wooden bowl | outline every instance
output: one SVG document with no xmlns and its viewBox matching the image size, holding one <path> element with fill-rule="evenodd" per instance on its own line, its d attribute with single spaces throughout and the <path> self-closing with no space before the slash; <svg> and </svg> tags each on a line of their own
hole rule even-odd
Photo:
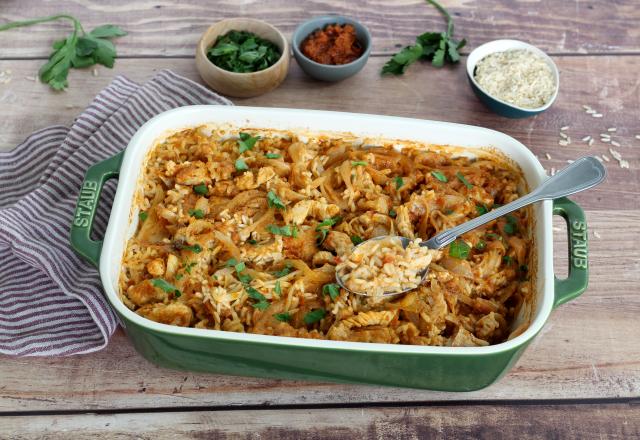
<svg viewBox="0 0 640 440">
<path fill-rule="evenodd" d="M 280 85 L 288 73 L 290 58 L 289 43 L 283 34 L 273 26 L 261 20 L 246 18 L 232 18 L 215 23 L 206 30 L 199 41 L 196 51 L 196 67 L 203 81 L 214 90 L 228 96 L 237 97 L 251 97 L 260 95 L 270 91 Z M 245 73 L 236 73 L 225 70 L 213 64 L 206 56 L 207 51 L 216 41 L 218 37 L 224 35 L 232 30 L 252 32 L 260 37 L 272 42 L 281 50 L 281 57 L 275 64 L 266 69 L 257 72 Z"/>
</svg>

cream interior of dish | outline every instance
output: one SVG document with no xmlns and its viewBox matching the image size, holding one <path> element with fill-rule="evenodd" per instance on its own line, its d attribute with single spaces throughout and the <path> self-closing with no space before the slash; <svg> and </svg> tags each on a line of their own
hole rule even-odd
<svg viewBox="0 0 640 440">
<path fill-rule="evenodd" d="M 511 201 L 527 190 L 521 171 L 497 152 L 392 140 L 363 139 L 347 134 L 305 134 L 262 129 L 203 126 L 176 132 L 159 141 L 149 152 L 139 181 L 134 209 L 138 214 L 136 231 L 126 244 L 119 280 L 120 298 L 134 313 L 163 324 L 238 332 L 347 341 L 446 346 L 481 346 L 498 343 L 523 332 L 529 321 L 521 312 L 532 309 L 535 275 L 531 209 L 523 209 L 464 235 L 461 239 L 433 256 L 427 277 L 418 287 L 401 296 L 369 298 L 349 293 L 335 284 L 335 269 L 360 241 L 385 234 L 424 239 Z"/>
</svg>

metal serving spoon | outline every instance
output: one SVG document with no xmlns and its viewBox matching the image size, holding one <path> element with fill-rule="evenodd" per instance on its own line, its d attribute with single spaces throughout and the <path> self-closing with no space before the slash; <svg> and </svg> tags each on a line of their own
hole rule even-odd
<svg viewBox="0 0 640 440">
<path fill-rule="evenodd" d="M 507 214 L 536 202 L 544 200 L 551 200 L 571 195 L 591 188 L 602 182 L 606 177 L 606 168 L 594 157 L 585 155 L 546 180 L 532 192 L 494 210 L 438 234 L 426 241 L 421 242 L 419 246 L 425 246 L 430 249 L 440 249 L 450 244 L 461 235 Z M 339 285 L 350 292 L 366 296 L 372 296 L 367 292 L 355 292 L 346 287 L 336 271 L 336 280 Z M 365 241 L 357 245 L 354 249 L 373 240 L 387 239 L 392 236 L 378 236 Z M 405 237 L 398 237 L 401 241 L 403 248 L 407 247 L 411 240 Z M 385 292 L 383 296 L 397 295 L 413 289 L 407 289 L 399 292 Z M 422 281 L 428 272 L 428 266 L 420 274 Z"/>
</svg>

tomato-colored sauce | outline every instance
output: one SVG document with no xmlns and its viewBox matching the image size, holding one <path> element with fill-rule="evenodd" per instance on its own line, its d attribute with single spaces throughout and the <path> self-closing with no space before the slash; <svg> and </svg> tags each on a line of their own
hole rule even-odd
<svg viewBox="0 0 640 440">
<path fill-rule="evenodd" d="M 303 54 L 312 60 L 321 64 L 334 65 L 338 65 L 350 63 L 360 57 L 364 53 L 364 48 L 357 39 L 355 29 L 352 25 L 348 24 L 343 25 L 335 24 L 330 24 L 323 29 L 319 29 L 310 34 L 301 45 L 301 50 Z"/>
</svg>

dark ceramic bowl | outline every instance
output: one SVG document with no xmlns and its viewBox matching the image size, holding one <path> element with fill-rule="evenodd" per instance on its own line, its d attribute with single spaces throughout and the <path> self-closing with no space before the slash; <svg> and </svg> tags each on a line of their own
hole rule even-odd
<svg viewBox="0 0 640 440">
<path fill-rule="evenodd" d="M 516 40 L 494 40 L 478 47 L 469 54 L 466 65 L 469 82 L 472 89 L 476 95 L 486 106 L 499 115 L 510 118 L 523 118 L 536 115 L 548 109 L 553 103 L 558 95 L 559 87 L 559 72 L 557 67 L 550 57 L 541 50 L 536 47 L 524 42 Z M 550 100 L 543 106 L 536 108 L 523 108 L 499 99 L 490 95 L 481 88 L 474 77 L 476 64 L 487 55 L 498 52 L 519 49 L 525 49 L 531 51 L 540 56 L 545 60 L 553 72 L 556 86 L 555 91 Z"/>
<path fill-rule="evenodd" d="M 294 32 L 292 39 L 292 46 L 295 59 L 305 73 L 314 78 L 323 81 L 334 82 L 343 80 L 357 73 L 363 68 L 367 61 L 371 51 L 372 38 L 367 28 L 359 22 L 353 19 L 342 16 L 336 15 L 330 16 L 316 17 L 301 24 Z M 308 58 L 301 52 L 300 47 L 305 38 L 315 31 L 323 28 L 330 24 L 351 24 L 355 28 L 357 40 L 364 46 L 364 53 L 357 59 L 350 63 L 339 65 L 327 65 L 318 63 Z"/>
</svg>

